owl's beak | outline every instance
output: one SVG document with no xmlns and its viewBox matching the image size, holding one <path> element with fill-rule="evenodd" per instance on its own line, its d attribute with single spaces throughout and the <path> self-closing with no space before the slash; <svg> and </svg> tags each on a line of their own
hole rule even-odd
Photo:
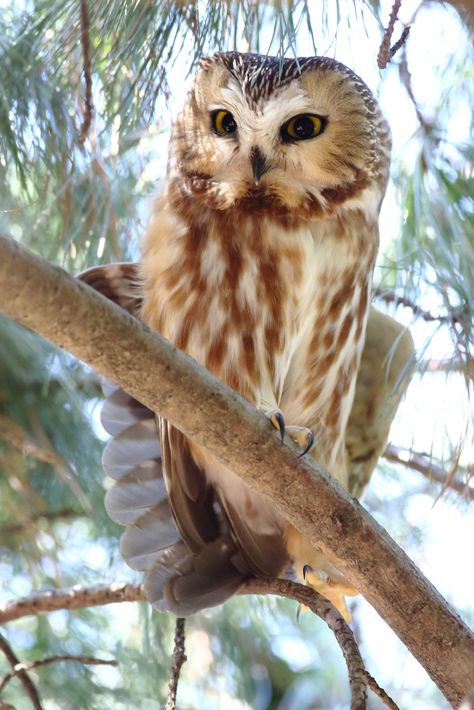
<svg viewBox="0 0 474 710">
<path fill-rule="evenodd" d="M 261 178 L 270 168 L 270 166 L 265 156 L 262 152 L 259 147 L 253 146 L 250 152 L 250 160 L 252 168 L 253 176 L 256 184 L 258 184 Z"/>
</svg>

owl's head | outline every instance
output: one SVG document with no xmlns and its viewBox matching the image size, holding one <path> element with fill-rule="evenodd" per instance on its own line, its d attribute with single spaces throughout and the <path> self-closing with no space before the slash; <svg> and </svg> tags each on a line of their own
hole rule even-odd
<svg viewBox="0 0 474 710">
<path fill-rule="evenodd" d="M 213 209 L 237 209 L 264 214 L 271 214 L 297 211 L 305 219 L 333 214 L 336 210 L 360 207 L 378 212 L 388 177 L 390 143 L 390 133 L 373 96 L 362 80 L 344 65 L 324 57 L 281 59 L 253 54 L 230 52 L 203 59 L 182 111 L 174 125 L 170 156 L 170 177 L 180 189 Z"/>
</svg>

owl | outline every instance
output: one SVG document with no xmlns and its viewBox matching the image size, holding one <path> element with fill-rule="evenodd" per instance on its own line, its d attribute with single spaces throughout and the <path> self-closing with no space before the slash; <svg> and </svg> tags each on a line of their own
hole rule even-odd
<svg viewBox="0 0 474 710">
<path fill-rule="evenodd" d="M 141 263 L 92 269 L 82 278 L 126 307 L 262 410 L 282 436 L 286 433 L 345 485 L 357 490 L 360 479 L 368 477 L 386 443 L 389 424 L 404 386 L 392 391 L 413 351 L 410 336 L 388 317 L 372 311 L 372 338 L 357 408 L 354 401 L 368 318 L 373 270 L 378 246 L 378 218 L 389 172 L 390 131 L 373 96 L 362 80 L 344 65 L 324 57 L 289 59 L 229 52 L 203 59 L 172 129 L 165 192 L 157 199 L 144 242 Z M 113 438 L 104 451 L 104 468 L 116 481 L 105 497 L 110 517 L 127 527 L 121 541 L 122 554 L 131 566 L 144 571 L 146 594 L 155 607 L 183 616 L 219 603 L 237 591 L 245 578 L 292 575 L 319 590 L 347 616 L 344 595 L 357 593 L 339 571 L 287 521 L 214 456 L 111 384 L 107 385 L 103 421 Z"/>
</svg>

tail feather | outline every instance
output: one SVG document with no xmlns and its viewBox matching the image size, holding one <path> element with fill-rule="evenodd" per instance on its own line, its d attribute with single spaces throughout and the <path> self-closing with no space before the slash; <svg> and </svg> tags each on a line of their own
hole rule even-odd
<svg viewBox="0 0 474 710">
<path fill-rule="evenodd" d="M 168 509 L 168 517 L 163 520 L 156 517 L 150 522 L 145 525 L 135 524 L 127 527 L 120 540 L 120 550 L 128 565 L 134 569 L 141 571 L 152 571 L 155 566 L 159 566 L 168 548 L 179 541 L 179 534 L 173 522 Z M 174 569 L 168 569 L 168 576 L 174 575 Z"/>
<path fill-rule="evenodd" d="M 108 433 L 115 436 L 131 425 L 131 423 L 153 418 L 153 414 L 149 410 L 127 394 L 122 390 L 113 385 L 104 378 L 102 384 L 104 394 L 106 398 L 101 411 L 101 422 Z"/>
<path fill-rule="evenodd" d="M 168 498 L 169 493 L 163 476 L 162 455 L 154 413 L 104 379 L 103 386 L 106 398 L 102 413 L 102 425 L 112 435 L 103 452 L 103 465 L 106 472 L 115 481 L 105 495 L 105 507 L 112 520 L 126 527 L 120 541 L 120 553 L 131 568 L 145 573 L 144 584 L 147 598 L 156 609 L 186 616 L 205 608 L 219 604 L 235 593 L 245 577 L 249 575 L 248 565 L 239 553 L 224 521 L 215 513 L 212 518 L 219 522 L 215 539 L 208 541 L 199 537 L 200 543 L 192 550 L 183 540 L 174 521 Z"/>
<path fill-rule="evenodd" d="M 243 576 L 232 563 L 237 550 L 231 541 L 219 538 L 204 548 L 199 554 L 190 556 L 184 543 L 180 542 L 170 547 L 145 578 L 145 590 L 147 597 L 156 609 L 170 611 L 181 616 L 187 616 L 201 609 L 218 605 L 234 594 L 242 583 Z M 175 570 L 175 576 L 170 577 L 169 572 L 170 568 Z"/>
<path fill-rule="evenodd" d="M 106 473 L 114 479 L 119 480 L 137 466 L 151 460 L 161 460 L 161 451 L 154 418 L 152 419 L 145 419 L 126 428 L 112 438 L 105 447 L 102 459 L 102 463 Z"/>
<path fill-rule="evenodd" d="M 163 501 L 167 501 L 167 494 L 164 482 L 160 477 L 160 468 L 158 462 L 146 462 L 122 478 L 119 485 L 115 485 L 107 491 L 105 498 L 105 505 L 108 515 L 117 523 L 123 525 L 133 525 L 147 512 Z M 145 476 L 140 475 L 143 471 Z"/>
</svg>

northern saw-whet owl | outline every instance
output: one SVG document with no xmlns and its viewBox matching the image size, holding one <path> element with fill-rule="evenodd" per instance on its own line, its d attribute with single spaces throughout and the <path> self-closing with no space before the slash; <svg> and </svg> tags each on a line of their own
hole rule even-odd
<svg viewBox="0 0 474 710">
<path fill-rule="evenodd" d="M 362 80 L 344 65 L 324 57 L 285 59 L 230 52 L 203 59 L 172 131 L 166 189 L 157 200 L 144 243 L 142 263 L 96 267 L 81 277 L 135 314 L 265 412 L 277 429 L 284 430 L 343 484 L 360 493 L 385 446 L 389 427 L 404 386 L 393 389 L 412 354 L 412 339 L 394 320 L 370 308 L 372 276 L 378 245 L 378 217 L 389 173 L 390 131 L 373 96 Z M 344 595 L 357 592 L 334 566 L 270 505 L 213 456 L 117 388 L 107 384 L 103 420 L 112 437 L 104 453 L 104 467 L 116 482 L 105 496 L 110 517 L 127 527 L 121 539 L 121 551 L 131 567 L 145 571 L 145 592 L 154 606 L 183 616 L 224 601 L 250 576 L 282 576 L 290 570 L 334 602 L 347 617 Z M 361 367 L 369 311 L 369 336 Z"/>
</svg>

